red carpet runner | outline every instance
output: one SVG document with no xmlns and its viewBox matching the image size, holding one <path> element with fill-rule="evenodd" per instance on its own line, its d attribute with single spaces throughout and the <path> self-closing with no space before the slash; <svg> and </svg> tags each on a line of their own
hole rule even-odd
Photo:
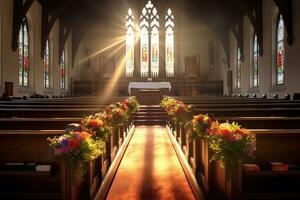
<svg viewBox="0 0 300 200">
<path fill-rule="evenodd" d="M 173 199 L 184 200 L 195 199 L 192 192 L 172 145 L 165 128 L 162 126 L 138 126 L 121 162 L 118 170 L 107 197 L 108 200 L 140 200 L 158 200 Z"/>
</svg>

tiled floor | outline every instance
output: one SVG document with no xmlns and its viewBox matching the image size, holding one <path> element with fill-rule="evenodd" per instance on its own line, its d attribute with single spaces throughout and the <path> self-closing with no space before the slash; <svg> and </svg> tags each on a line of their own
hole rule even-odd
<svg viewBox="0 0 300 200">
<path fill-rule="evenodd" d="M 128 147 L 122 160 L 108 195 L 107 199 L 130 200 L 134 200 L 141 199 L 145 200 L 170 199 L 186 200 L 191 199 L 195 199 L 172 145 L 165 128 L 161 126 L 138 126 Z"/>
</svg>

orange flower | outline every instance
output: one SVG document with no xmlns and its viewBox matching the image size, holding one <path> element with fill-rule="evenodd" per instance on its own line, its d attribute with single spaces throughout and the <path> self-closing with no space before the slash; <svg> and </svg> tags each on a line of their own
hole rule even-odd
<svg viewBox="0 0 300 200">
<path fill-rule="evenodd" d="M 91 127 L 95 128 L 98 127 L 99 123 L 100 122 L 96 119 L 92 119 L 88 121 L 88 125 Z"/>
<path fill-rule="evenodd" d="M 84 132 L 77 132 L 73 133 L 76 134 L 76 138 L 80 140 L 81 141 L 85 140 L 86 138 L 90 137 L 90 134 L 88 132 L 82 131 Z"/>
<path fill-rule="evenodd" d="M 247 132 L 244 130 L 239 128 L 235 130 L 234 133 L 235 134 L 237 134 L 243 137 L 247 135 Z"/>
</svg>

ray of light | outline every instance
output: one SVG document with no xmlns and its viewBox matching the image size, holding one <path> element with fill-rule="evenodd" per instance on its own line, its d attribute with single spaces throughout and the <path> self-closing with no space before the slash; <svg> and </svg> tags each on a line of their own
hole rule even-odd
<svg viewBox="0 0 300 200">
<path fill-rule="evenodd" d="M 79 61 L 78 61 L 77 65 L 79 65 L 87 61 L 87 60 L 92 58 L 108 50 L 118 46 L 119 45 L 124 44 L 126 39 L 126 37 L 125 36 L 121 36 L 116 38 L 115 37 L 114 42 L 113 42 L 109 45 L 99 50 L 92 54 L 88 57 L 86 57 L 83 59 Z"/>
<path fill-rule="evenodd" d="M 126 62 L 125 55 L 124 55 L 120 58 L 114 73 L 110 80 L 105 87 L 105 88 L 101 96 L 101 99 L 107 100 L 108 99 L 113 95 L 113 92 L 116 85 L 122 74 L 123 70 L 125 66 L 125 60 Z"/>
</svg>

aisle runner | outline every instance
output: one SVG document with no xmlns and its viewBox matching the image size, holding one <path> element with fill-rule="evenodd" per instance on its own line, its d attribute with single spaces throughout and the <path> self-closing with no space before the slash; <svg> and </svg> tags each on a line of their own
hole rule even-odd
<svg viewBox="0 0 300 200">
<path fill-rule="evenodd" d="M 187 181 L 178 159 L 170 141 L 165 128 L 161 126 L 138 126 L 128 147 L 122 160 L 108 195 L 107 199 L 133 200 L 138 199 L 148 200 L 165 199 L 176 199 L 181 200 L 190 199 L 194 199 L 192 191 Z"/>
</svg>

